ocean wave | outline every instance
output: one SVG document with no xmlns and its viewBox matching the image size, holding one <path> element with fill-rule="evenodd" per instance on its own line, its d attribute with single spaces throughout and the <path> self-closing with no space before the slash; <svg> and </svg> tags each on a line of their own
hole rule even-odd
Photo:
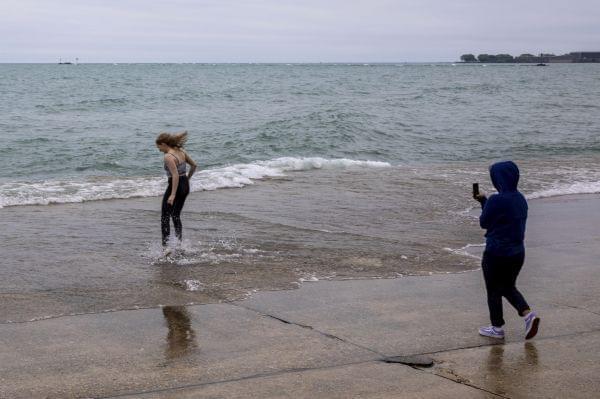
<svg viewBox="0 0 600 399">
<path fill-rule="evenodd" d="M 32 205 L 45 205 L 59 203 L 72 203 L 97 200 L 157 196 L 162 194 L 165 188 L 165 177 L 151 177 L 122 178 L 112 177 L 91 177 L 83 181 L 51 180 L 36 182 L 11 182 L 0 184 L 0 208 L 7 206 Z M 254 181 L 285 176 L 285 172 L 295 172 L 319 169 L 385 168 L 392 166 L 385 162 L 344 159 L 304 158 L 284 157 L 271 160 L 254 162 L 247 164 L 239 164 L 201 171 L 197 172 L 191 182 L 191 191 L 215 190 L 225 188 L 241 188 L 248 185 L 254 184 Z"/>
<path fill-rule="evenodd" d="M 531 193 L 526 196 L 529 199 L 543 198 L 579 194 L 593 194 L 600 193 L 600 181 L 589 181 L 587 182 L 577 182 L 570 184 L 555 185 L 555 186 L 548 189 L 541 190 Z"/>
</svg>

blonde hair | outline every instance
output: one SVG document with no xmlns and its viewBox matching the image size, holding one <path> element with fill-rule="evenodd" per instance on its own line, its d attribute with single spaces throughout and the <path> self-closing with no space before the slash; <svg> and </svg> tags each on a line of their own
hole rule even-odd
<svg viewBox="0 0 600 399">
<path fill-rule="evenodd" d="M 167 132 L 160 133 L 156 139 L 156 144 L 161 144 L 163 143 L 173 148 L 183 148 L 187 140 L 188 133 L 186 131 L 177 134 L 165 133 Z"/>
</svg>

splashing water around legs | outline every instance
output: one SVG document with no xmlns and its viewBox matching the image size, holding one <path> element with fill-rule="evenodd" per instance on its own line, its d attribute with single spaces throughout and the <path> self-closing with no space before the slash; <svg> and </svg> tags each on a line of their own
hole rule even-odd
<svg viewBox="0 0 600 399">
<path fill-rule="evenodd" d="M 163 196 L 161 214 L 161 224 L 162 240 L 163 246 L 167 247 L 168 240 L 170 233 L 170 220 L 172 217 L 176 236 L 180 242 L 182 239 L 182 225 L 180 216 L 186 199 L 190 191 L 188 178 L 184 176 L 180 176 L 175 199 L 172 205 L 168 203 L 168 199 L 172 191 L 172 181 L 170 178 L 168 186 Z"/>
</svg>

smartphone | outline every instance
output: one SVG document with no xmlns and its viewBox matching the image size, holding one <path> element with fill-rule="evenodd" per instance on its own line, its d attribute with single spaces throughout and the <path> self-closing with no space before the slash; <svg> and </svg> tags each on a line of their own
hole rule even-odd
<svg viewBox="0 0 600 399">
<path fill-rule="evenodd" d="M 473 183 L 473 198 L 477 198 L 477 197 L 479 194 L 479 183 Z"/>
<path fill-rule="evenodd" d="M 473 197 L 476 198 L 479 194 L 479 184 L 477 183 L 473 183 L 473 189 L 472 187 L 473 193 Z"/>
</svg>

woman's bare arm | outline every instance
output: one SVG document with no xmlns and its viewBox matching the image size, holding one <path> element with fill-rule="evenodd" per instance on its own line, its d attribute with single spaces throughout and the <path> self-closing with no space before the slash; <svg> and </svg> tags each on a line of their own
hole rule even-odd
<svg viewBox="0 0 600 399">
<path fill-rule="evenodd" d="M 190 166 L 190 170 L 188 173 L 188 179 L 191 179 L 192 175 L 195 173 L 197 166 L 197 165 L 193 159 L 186 153 L 188 152 L 183 151 L 183 152 L 185 156 L 185 162 L 187 162 Z"/>
<path fill-rule="evenodd" d="M 172 179 L 172 188 L 170 196 L 168 199 L 168 204 L 173 205 L 177 190 L 179 182 L 179 176 L 176 163 L 175 164 L 174 156 L 169 156 L 165 155 L 165 160 L 167 167 L 171 173 Z"/>
</svg>

